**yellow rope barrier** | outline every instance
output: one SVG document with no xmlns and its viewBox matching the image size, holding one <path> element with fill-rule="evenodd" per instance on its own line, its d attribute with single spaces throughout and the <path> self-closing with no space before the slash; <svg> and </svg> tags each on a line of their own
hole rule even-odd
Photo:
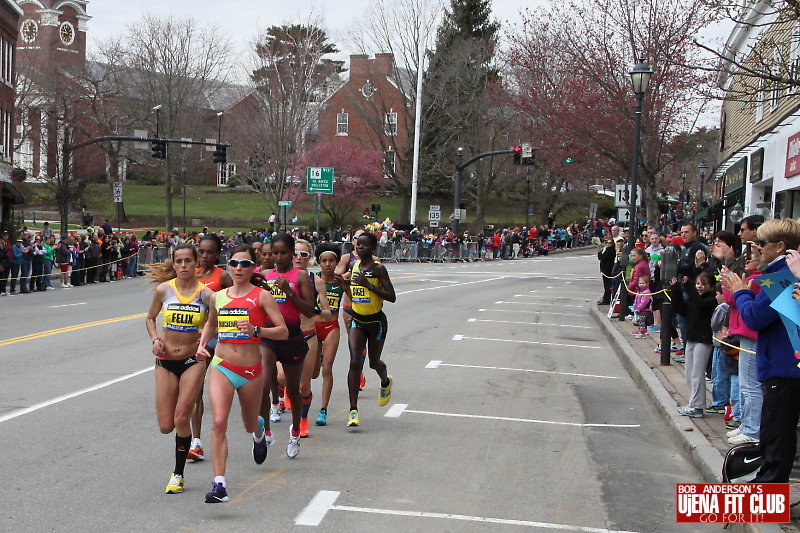
<svg viewBox="0 0 800 533">
<path fill-rule="evenodd" d="M 733 345 L 725 341 L 714 336 L 713 335 L 713 340 L 717 341 L 722 344 L 729 347 L 739 349 L 740 352 L 743 352 L 756 355 L 756 352 L 754 351 L 742 348 L 739 346 Z"/>
<path fill-rule="evenodd" d="M 122 257 L 106 263 L 101 263 L 91 267 L 87 267 L 76 269 L 72 269 L 69 273 L 92 269 L 116 263 L 123 260 L 127 259 L 136 255 L 137 254 L 132 254 L 126 257 Z M 46 274 L 26 276 L 20 276 L 13 278 L 9 277 L 6 281 L 15 281 L 25 279 L 30 279 L 32 282 L 35 278 L 51 276 L 51 279 L 53 275 L 52 270 L 50 274 Z M 54 265 L 57 263 L 53 262 L 51 263 Z"/>
</svg>

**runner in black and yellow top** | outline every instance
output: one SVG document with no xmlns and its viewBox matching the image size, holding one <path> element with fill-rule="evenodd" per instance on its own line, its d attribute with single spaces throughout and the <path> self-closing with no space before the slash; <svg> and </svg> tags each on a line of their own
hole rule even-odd
<svg viewBox="0 0 800 533">
<path fill-rule="evenodd" d="M 366 346 L 369 366 L 377 372 L 380 378 L 380 394 L 378 400 L 380 406 L 386 405 L 391 398 L 392 377 L 388 375 L 385 363 L 380 358 L 385 341 L 388 325 L 386 317 L 382 310 L 384 300 L 391 302 L 396 302 L 396 295 L 385 266 L 374 260 L 373 253 L 377 246 L 377 239 L 372 233 L 364 233 L 358 237 L 355 250 L 359 258 L 353 266 L 351 279 L 347 280 L 338 275 L 337 280 L 344 285 L 345 289 L 352 299 L 352 310 L 351 327 L 348 340 L 351 358 L 348 376 L 348 383 L 350 402 L 350 410 L 347 426 L 352 427 L 360 425 L 357 403 L 358 399 L 360 375 L 363 368 L 363 351 Z"/>
<path fill-rule="evenodd" d="M 152 342 L 152 351 L 155 356 L 156 409 L 159 428 L 163 434 L 176 430 L 175 443 L 176 465 L 166 489 L 167 494 L 182 493 L 184 485 L 184 469 L 191 442 L 190 418 L 194 404 L 201 390 L 206 368 L 204 358 L 196 353 L 201 330 L 207 319 L 209 301 L 212 294 L 196 277 L 195 270 L 198 264 L 197 250 L 191 244 L 180 244 L 173 249 L 171 259 L 162 264 L 153 265 L 148 275 L 153 283 L 158 283 L 146 319 L 146 326 Z M 163 313 L 163 326 L 160 337 L 155 323 L 159 313 Z"/>
<path fill-rule="evenodd" d="M 317 369 L 314 377 L 318 376 L 321 365 L 322 381 L 322 396 L 321 407 L 315 425 L 325 426 L 327 422 L 327 410 L 331 395 L 333 384 L 333 375 L 332 368 L 339 347 L 340 335 L 339 313 L 345 293 L 343 285 L 336 278 L 334 270 L 341 258 L 341 251 L 339 246 L 331 243 L 321 243 L 316 248 L 315 254 L 321 269 L 319 276 L 325 284 L 327 301 L 331 314 L 331 320 L 322 322 L 317 322 L 315 326 L 318 340 L 316 358 Z"/>
</svg>

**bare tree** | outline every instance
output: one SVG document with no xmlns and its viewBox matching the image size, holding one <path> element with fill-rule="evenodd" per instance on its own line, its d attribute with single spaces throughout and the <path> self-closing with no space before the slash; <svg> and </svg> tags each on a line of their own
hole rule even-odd
<svg viewBox="0 0 800 533">
<path fill-rule="evenodd" d="M 391 53 L 394 59 L 390 75 L 403 97 L 408 101 L 408 105 L 392 110 L 402 115 L 397 121 L 405 128 L 402 137 L 408 141 L 397 151 L 399 134 L 385 135 L 385 124 L 383 118 L 390 109 L 382 95 L 378 94 L 368 100 L 356 97 L 352 100 L 355 107 L 363 109 L 362 116 L 372 118 L 368 121 L 372 130 L 375 147 L 385 153 L 391 146 L 396 152 L 395 166 L 385 165 L 386 176 L 390 179 L 395 193 L 400 197 L 400 222 L 408 221 L 412 187 L 412 168 L 415 113 L 417 101 L 416 78 L 428 46 L 432 41 L 442 8 L 442 0 L 371 0 L 362 18 L 355 23 L 348 37 L 348 43 L 357 53 L 371 55 L 379 53 Z"/>
<path fill-rule="evenodd" d="M 126 68 L 125 77 L 117 81 L 124 84 L 125 94 L 120 97 L 120 110 L 123 116 L 131 118 L 134 123 L 145 125 L 152 134 L 156 133 L 163 138 L 195 138 L 209 129 L 205 119 L 214 99 L 231 75 L 232 65 L 230 40 L 215 27 L 201 25 L 193 18 L 160 17 L 147 13 L 141 20 L 129 24 L 122 40 L 100 49 L 106 57 L 119 59 Z M 166 228 L 173 228 L 172 199 L 175 190 L 173 173 L 177 167 L 174 150 L 168 149 L 168 155 L 163 164 L 164 182 L 166 194 Z M 155 106 L 161 106 L 158 112 L 152 111 Z"/>
<path fill-rule="evenodd" d="M 305 137 L 312 128 L 321 102 L 330 90 L 333 80 L 342 70 L 342 62 L 326 57 L 339 51 L 316 24 L 271 26 L 258 39 L 255 46 L 255 64 L 250 77 L 256 86 L 252 109 L 250 139 L 251 152 L 248 156 L 260 179 L 251 180 L 251 184 L 265 195 L 266 204 L 276 212 L 278 201 L 283 200 L 296 185 L 299 178 L 296 166 L 303 149 Z"/>
</svg>

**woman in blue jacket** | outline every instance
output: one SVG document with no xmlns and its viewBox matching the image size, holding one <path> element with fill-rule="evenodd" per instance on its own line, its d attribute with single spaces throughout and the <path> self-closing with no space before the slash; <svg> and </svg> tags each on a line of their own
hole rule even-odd
<svg viewBox="0 0 800 533">
<path fill-rule="evenodd" d="M 20 274 L 25 263 L 25 254 L 28 250 L 28 248 L 24 246 L 22 238 L 17 238 L 15 243 L 12 247 L 11 268 L 10 283 L 11 295 L 20 294 L 16 289 L 17 285 L 17 280 L 20 279 Z M 27 281 L 28 278 L 25 276 L 21 278 L 20 288 L 22 292 L 28 292 Z"/>
<path fill-rule="evenodd" d="M 764 463 L 753 482 L 787 483 L 795 459 L 797 439 L 796 430 L 800 413 L 800 370 L 795 352 L 779 314 L 770 306 L 771 302 L 765 291 L 760 291 L 757 296 L 750 290 L 746 282 L 726 269 L 723 274 L 723 281 L 733 294 L 742 319 L 746 326 L 758 333 L 756 348 L 756 375 L 763 388 L 763 399 L 759 439 Z M 785 258 L 788 250 L 796 250 L 800 245 L 800 223 L 790 219 L 768 220 L 758 228 L 756 244 L 761 250 L 762 264 L 768 265 L 761 269 L 763 275 L 754 281 L 763 284 L 769 280 L 769 275 L 788 269 Z"/>
</svg>

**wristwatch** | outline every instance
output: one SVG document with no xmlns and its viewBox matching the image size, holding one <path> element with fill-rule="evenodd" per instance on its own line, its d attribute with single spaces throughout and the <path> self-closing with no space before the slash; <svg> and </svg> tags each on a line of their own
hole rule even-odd
<svg viewBox="0 0 800 533">
<path fill-rule="evenodd" d="M 260 337 L 261 329 L 261 327 L 259 326 L 254 326 L 254 332 L 252 336 L 255 337 Z"/>
</svg>

